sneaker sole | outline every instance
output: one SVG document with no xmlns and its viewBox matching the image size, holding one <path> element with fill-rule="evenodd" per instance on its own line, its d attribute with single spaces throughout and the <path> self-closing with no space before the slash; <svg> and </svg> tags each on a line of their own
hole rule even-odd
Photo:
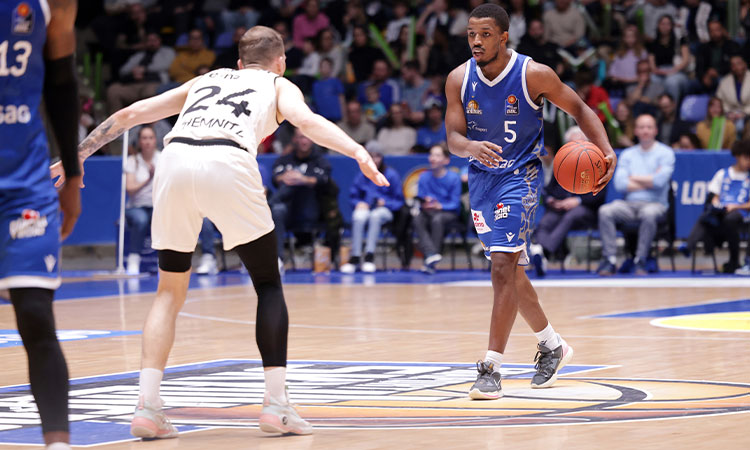
<svg viewBox="0 0 750 450">
<path fill-rule="evenodd" d="M 267 414 L 262 414 L 259 419 L 259 427 L 261 431 L 269 433 L 277 433 L 286 434 L 288 433 L 300 435 L 307 435 L 312 434 L 312 430 L 303 430 L 283 425 L 279 417 L 275 415 Z"/>
<path fill-rule="evenodd" d="M 469 398 L 476 400 L 494 400 L 503 397 L 503 392 L 499 391 L 495 394 L 491 394 L 483 392 L 478 389 L 471 389 L 469 393 Z"/>
<path fill-rule="evenodd" d="M 534 389 L 545 388 L 549 387 L 554 384 L 557 379 L 559 371 L 571 360 L 574 352 L 572 346 L 568 346 L 568 351 L 563 357 L 557 369 L 551 378 L 547 382 L 537 385 L 532 382 L 531 387 Z"/>
<path fill-rule="evenodd" d="M 159 429 L 154 423 L 154 422 L 145 418 L 137 417 L 132 420 L 130 432 L 135 437 L 149 439 L 164 439 L 177 437 L 178 433 L 176 432 L 168 432 L 165 434 L 159 435 Z"/>
</svg>

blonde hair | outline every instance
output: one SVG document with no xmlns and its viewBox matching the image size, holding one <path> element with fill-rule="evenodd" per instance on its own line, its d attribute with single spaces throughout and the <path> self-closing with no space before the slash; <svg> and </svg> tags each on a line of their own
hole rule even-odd
<svg viewBox="0 0 750 450">
<path fill-rule="evenodd" d="M 272 62 L 274 58 L 284 55 L 284 43 L 280 34 L 276 31 L 270 28 L 263 26 L 254 26 L 245 33 L 241 38 L 238 47 L 240 59 L 245 66 L 252 64 L 266 65 Z"/>
</svg>

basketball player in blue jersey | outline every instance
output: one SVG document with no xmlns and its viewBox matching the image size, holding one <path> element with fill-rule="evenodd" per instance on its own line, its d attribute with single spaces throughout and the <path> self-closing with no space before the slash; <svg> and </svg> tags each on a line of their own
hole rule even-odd
<svg viewBox="0 0 750 450">
<path fill-rule="evenodd" d="M 77 155 L 78 101 L 75 65 L 74 61 L 76 1 L 70 0 L 5 0 L 0 7 L 0 132 L 0 289 L 9 289 L 20 335 L 27 353 L 31 389 L 41 418 L 43 436 L 48 449 L 69 449 L 68 396 L 68 370 L 56 334 L 52 305 L 54 291 L 61 283 L 59 271 L 60 241 L 70 234 L 80 212 L 80 168 Z M 69 181 L 57 194 L 50 179 L 48 145 L 40 111 L 42 96 L 59 146 L 62 165 Z"/>
<path fill-rule="evenodd" d="M 597 194 L 612 177 L 616 163 L 616 158 L 602 125 L 596 115 L 573 90 L 562 83 L 553 70 L 507 48 L 509 19 L 504 8 L 493 4 L 483 4 L 474 9 L 470 15 L 467 32 L 473 58 L 450 72 L 446 85 L 447 106 L 446 125 L 449 148 L 454 155 L 469 158 L 469 186 L 471 211 L 477 233 L 492 264 L 491 275 L 494 295 L 488 351 L 484 360 L 477 363 L 479 374 L 469 394 L 472 399 L 496 399 L 502 396 L 500 368 L 511 329 L 519 310 L 539 339 L 535 373 L 530 384 L 534 388 L 549 387 L 555 382 L 558 372 L 572 357 L 573 350 L 554 330 L 548 321 L 523 267 L 528 264 L 527 248 L 542 178 L 540 156 L 544 155 L 542 105 L 545 97 L 573 116 L 587 137 L 605 153 L 608 167 L 605 175 L 593 189 Z"/>
</svg>

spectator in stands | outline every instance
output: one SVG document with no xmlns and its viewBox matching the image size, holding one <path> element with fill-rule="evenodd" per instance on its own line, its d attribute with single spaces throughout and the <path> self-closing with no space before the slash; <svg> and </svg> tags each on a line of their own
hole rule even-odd
<svg viewBox="0 0 750 450">
<path fill-rule="evenodd" d="M 461 180 L 459 174 L 446 168 L 450 162 L 450 152 L 444 143 L 430 148 L 429 158 L 430 170 L 420 174 L 416 199 L 420 204 L 419 212 L 414 218 L 413 225 L 418 237 L 418 245 L 424 256 L 424 265 L 421 269 L 427 273 L 434 273 L 437 263 L 442 259 L 441 250 L 447 224 L 458 221 L 458 216 L 460 209 L 461 187 Z"/>
<path fill-rule="evenodd" d="M 147 35 L 145 49 L 136 53 L 128 59 L 119 71 L 120 81 L 112 84 L 107 88 L 107 105 L 111 112 L 117 111 L 134 102 L 155 95 L 158 86 L 169 81 L 168 69 L 175 57 L 175 52 L 170 48 L 161 45 L 161 38 L 156 32 L 152 32 Z"/>
<path fill-rule="evenodd" d="M 316 39 L 317 43 L 317 50 L 321 57 L 322 58 L 330 58 L 332 63 L 331 74 L 330 76 L 337 79 L 343 75 L 346 61 L 345 53 L 341 46 L 337 43 L 334 36 L 333 29 L 329 27 L 321 30 L 318 34 Z"/>
<path fill-rule="evenodd" d="M 433 34 L 433 43 L 428 52 L 425 74 L 429 76 L 434 75 L 447 75 L 454 68 L 471 57 L 470 48 L 466 44 L 466 38 L 459 38 L 450 34 L 447 27 L 443 26 L 437 26 Z"/>
<path fill-rule="evenodd" d="M 376 125 L 384 118 L 387 113 L 386 109 L 380 98 L 380 92 L 376 86 L 371 85 L 366 87 L 365 91 L 366 97 L 366 101 L 363 106 L 363 110 L 366 118 L 371 124 Z"/>
<path fill-rule="evenodd" d="M 128 197 L 125 214 L 127 226 L 129 230 L 129 239 L 128 254 L 126 270 L 128 275 L 137 275 L 140 271 L 140 254 L 144 247 L 145 238 L 150 226 L 153 209 L 152 192 L 152 183 L 156 167 L 159 161 L 160 153 L 156 148 L 156 138 L 153 129 L 149 126 L 142 126 L 139 132 L 139 138 L 136 154 L 128 156 L 124 170 L 126 177 L 126 190 Z"/>
<path fill-rule="evenodd" d="M 750 141 L 744 140 L 736 142 L 731 149 L 735 162 L 731 167 L 719 169 L 708 184 L 708 195 L 704 212 L 694 226 L 687 240 L 687 247 L 689 252 L 693 252 L 698 242 L 703 240 L 706 251 L 711 251 L 715 246 L 727 241 L 729 248 L 729 259 L 722 267 L 723 273 L 733 273 L 740 268 L 739 254 L 740 246 L 740 230 L 750 219 Z M 750 266 L 746 266 L 744 275 L 750 274 Z M 750 252 L 745 260 L 750 262 Z"/>
<path fill-rule="evenodd" d="M 391 78 L 391 68 L 386 59 L 379 59 L 374 62 L 372 73 L 368 81 L 361 83 L 358 88 L 358 99 L 361 103 L 366 100 L 366 90 L 369 86 L 373 86 L 377 88 L 379 93 L 379 98 L 387 111 L 392 104 L 401 102 L 399 85 L 395 80 Z"/>
<path fill-rule="evenodd" d="M 555 71 L 560 77 L 564 71 L 563 63 L 558 53 L 559 45 L 548 41 L 545 36 L 544 24 L 539 18 L 529 20 L 527 33 L 521 39 L 517 49 L 518 53 L 529 56 L 536 62 L 547 65 Z"/>
<path fill-rule="evenodd" d="M 337 125 L 359 144 L 363 145 L 375 138 L 375 127 L 367 120 L 363 120 L 362 113 L 362 105 L 356 100 L 350 100 L 346 106 L 346 119 L 338 123 Z"/>
<path fill-rule="evenodd" d="M 673 17 L 677 17 L 677 10 L 676 6 L 666 0 L 647 0 L 643 6 L 643 33 L 648 41 L 653 41 L 658 39 L 658 30 L 660 19 L 665 16 Z M 636 8 L 631 9 L 631 14 L 637 12 Z"/>
<path fill-rule="evenodd" d="M 396 0 L 393 4 L 393 17 L 387 24 L 384 36 L 387 42 L 392 43 L 396 42 L 398 40 L 404 26 L 408 27 L 411 21 L 411 16 L 409 16 L 409 3 L 405 0 Z"/>
<path fill-rule="evenodd" d="M 709 101 L 707 107 L 706 118 L 696 125 L 696 134 L 699 140 L 699 148 L 712 150 L 731 149 L 736 139 L 737 135 L 736 129 L 734 123 L 726 118 L 721 100 L 713 96 Z M 714 122 L 716 125 L 714 129 Z"/>
<path fill-rule="evenodd" d="M 201 30 L 194 29 L 189 32 L 187 47 L 178 50 L 177 55 L 174 59 L 169 69 L 169 74 L 172 80 L 179 84 L 185 83 L 196 76 L 200 67 L 211 67 L 215 59 L 215 54 L 212 50 L 205 48 L 204 36 Z"/>
<path fill-rule="evenodd" d="M 385 124 L 379 131 L 377 135 L 377 141 L 382 146 L 384 155 L 404 155 L 409 153 L 411 149 L 416 143 L 416 132 L 414 128 L 406 125 L 403 110 L 400 104 L 396 103 L 391 106 L 386 118 Z"/>
<path fill-rule="evenodd" d="M 679 8 L 677 19 L 678 27 L 686 37 L 689 43 L 704 43 L 710 40 L 708 28 L 708 21 L 711 16 L 712 6 L 709 2 L 698 0 L 684 0 L 683 6 Z"/>
<path fill-rule="evenodd" d="M 601 206 L 598 213 L 603 259 L 597 271 L 600 276 L 608 276 L 615 273 L 616 253 L 616 224 L 639 221 L 637 250 L 634 261 L 636 274 L 646 274 L 645 264 L 660 220 L 662 220 L 668 208 L 668 196 L 669 186 L 674 168 L 675 156 L 671 148 L 655 140 L 658 131 L 655 117 L 645 114 L 636 118 L 635 133 L 639 140 L 639 144 L 624 150 L 620 156 L 613 180 L 615 189 L 626 194 L 624 200 L 616 200 Z"/>
<path fill-rule="evenodd" d="M 538 276 L 544 276 L 546 272 L 546 260 L 559 252 L 569 231 L 573 229 L 592 228 L 596 225 L 598 208 L 604 203 L 606 196 L 606 188 L 596 196 L 592 194 L 580 195 L 572 194 L 561 187 L 553 176 L 543 192 L 545 209 L 535 232 L 535 244 L 530 245 L 530 253 L 533 265 Z M 586 137 L 578 126 L 574 126 L 566 131 L 564 139 L 566 143 L 575 140 L 587 140 Z"/>
<path fill-rule="evenodd" d="M 388 180 L 391 186 L 384 187 L 377 186 L 364 176 L 356 176 L 350 188 L 350 198 L 353 211 L 352 218 L 352 244 L 350 260 L 340 268 L 342 273 L 354 273 L 362 262 L 361 270 L 366 273 L 371 273 L 376 271 L 374 255 L 382 226 L 392 221 L 404 203 L 401 179 L 397 171 L 391 167 L 385 166 L 383 154 L 371 144 L 369 149 L 375 163 Z M 367 229 L 364 260 L 361 261 L 362 253 L 362 245 L 365 238 L 365 229 Z"/>
<path fill-rule="evenodd" d="M 691 57 L 686 39 L 677 37 L 674 28 L 674 22 L 672 16 L 667 15 L 659 18 L 656 37 L 649 45 L 649 59 L 653 76 L 663 82 L 665 90 L 676 102 L 680 102 L 689 82 L 686 72 Z"/>
<path fill-rule="evenodd" d="M 508 40 L 507 46 L 510 48 L 516 49 L 522 38 L 527 32 L 527 22 L 530 15 L 530 8 L 526 6 L 526 0 L 510 0 L 507 12 L 509 17 Z"/>
<path fill-rule="evenodd" d="M 319 0 L 306 0 L 304 7 L 304 12 L 296 16 L 293 21 L 293 37 L 295 46 L 302 47 L 305 38 L 315 38 L 320 31 L 330 26 L 330 21 L 326 14 L 320 11 Z"/>
<path fill-rule="evenodd" d="M 426 124 L 418 128 L 417 133 L 417 139 L 416 144 L 422 147 L 426 150 L 434 146 L 447 141 L 445 125 L 443 119 L 444 117 L 443 104 L 436 100 L 430 102 L 430 105 L 427 111 L 427 119 Z"/>
<path fill-rule="evenodd" d="M 704 148 L 701 144 L 700 139 L 692 132 L 681 135 L 677 142 L 673 146 L 674 150 L 691 151 L 698 150 Z"/>
<path fill-rule="evenodd" d="M 309 97 L 311 95 L 312 85 L 316 77 L 317 77 L 320 65 L 320 56 L 316 51 L 313 38 L 304 38 L 304 42 L 302 48 L 303 57 L 301 65 L 292 77 L 293 82 L 298 86 L 304 95 Z"/>
<path fill-rule="evenodd" d="M 146 44 L 147 31 L 152 23 L 150 23 L 145 7 L 139 2 L 131 2 L 127 8 L 127 20 L 120 22 L 117 32 L 115 43 L 116 49 L 126 52 L 129 56 L 131 52 L 143 50 Z"/>
<path fill-rule="evenodd" d="M 642 38 L 636 25 L 629 25 L 625 28 L 620 44 L 608 69 L 608 87 L 623 89 L 636 84 L 639 80 L 637 72 L 637 65 L 639 61 L 648 59 L 648 53 L 643 45 Z"/>
<path fill-rule="evenodd" d="M 576 91 L 581 98 L 597 115 L 604 124 L 606 118 L 601 108 L 606 107 L 610 112 L 612 111 L 608 94 L 604 88 L 594 85 L 594 75 L 590 70 L 582 68 L 575 74 L 575 79 Z"/>
<path fill-rule="evenodd" d="M 343 84 L 339 79 L 332 76 L 333 61 L 328 57 L 324 57 L 320 62 L 320 78 L 312 84 L 312 96 L 315 107 L 318 113 L 329 120 L 336 122 L 342 119 L 344 111 L 344 88 Z"/>
<path fill-rule="evenodd" d="M 731 57 L 730 62 L 731 69 L 729 74 L 723 77 L 720 81 L 715 95 L 722 101 L 728 119 L 734 122 L 736 127 L 741 130 L 744 126 L 745 118 L 750 116 L 750 71 L 748 71 L 747 63 L 741 55 L 737 54 Z"/>
<path fill-rule="evenodd" d="M 301 66 L 304 55 L 301 49 L 295 46 L 288 29 L 286 22 L 282 21 L 278 21 L 273 26 L 274 30 L 280 34 L 284 42 L 286 61 L 286 73 L 289 74 L 294 72 Z"/>
<path fill-rule="evenodd" d="M 634 143 L 634 120 L 632 112 L 626 101 L 620 101 L 615 109 L 614 116 L 617 121 L 619 126 L 619 130 L 608 130 L 608 133 L 612 142 L 613 148 L 623 148 L 632 146 Z"/>
<path fill-rule="evenodd" d="M 738 54 L 740 50 L 739 44 L 728 38 L 727 32 L 721 21 L 717 18 L 712 18 L 709 22 L 708 26 L 710 41 L 699 45 L 696 54 L 696 63 L 695 74 L 699 89 L 706 93 L 713 94 L 720 78 L 730 72 L 730 59 L 731 55 Z"/>
<path fill-rule="evenodd" d="M 251 28 L 257 24 L 260 17 L 260 11 L 256 10 L 255 6 L 258 2 L 250 0 L 230 0 L 228 7 L 222 10 L 220 16 L 222 31 L 231 30 L 235 30 L 241 26 L 247 29 Z"/>
<path fill-rule="evenodd" d="M 641 114 L 655 114 L 657 110 L 656 106 L 658 97 L 664 93 L 664 87 L 662 83 L 651 76 L 651 64 L 647 61 L 643 60 L 638 62 L 637 67 L 637 73 L 638 79 L 637 84 L 626 89 L 626 101 L 633 111 L 633 115 L 637 116 Z"/>
<path fill-rule="evenodd" d="M 677 107 L 673 98 L 669 94 L 665 93 L 658 97 L 659 116 L 658 117 L 658 130 L 657 140 L 670 146 L 679 140 L 680 136 L 691 131 L 691 125 L 680 118 L 678 114 Z"/>
<path fill-rule="evenodd" d="M 425 117 L 425 107 L 424 103 L 425 95 L 430 87 L 430 82 L 424 78 L 420 72 L 418 62 L 411 60 L 405 63 L 401 70 L 400 90 L 403 104 L 408 122 L 413 123 L 421 123 Z"/>
<path fill-rule="evenodd" d="M 213 68 L 228 68 L 237 69 L 238 53 L 238 45 L 241 38 L 247 30 L 245 27 L 240 26 L 235 28 L 232 37 L 232 45 L 218 54 L 213 64 Z"/>
<path fill-rule="evenodd" d="M 373 65 L 375 61 L 384 59 L 384 55 L 380 49 L 371 46 L 368 41 L 368 32 L 365 26 L 361 25 L 357 25 L 353 27 L 353 40 L 349 51 L 348 60 L 351 65 L 354 77 L 354 81 L 359 82 L 364 82 L 371 76 L 373 69 Z"/>
<path fill-rule="evenodd" d="M 572 4 L 572 0 L 554 0 L 555 7 L 547 10 L 543 16 L 545 35 L 546 40 L 555 44 L 564 49 L 568 49 L 572 51 L 576 44 L 584 38 L 586 29 L 586 24 L 583 16 L 579 10 Z"/>
<path fill-rule="evenodd" d="M 283 250 L 287 228 L 312 226 L 318 223 L 320 212 L 318 201 L 317 188 L 328 184 L 331 172 L 330 164 L 320 151 L 314 148 L 314 143 L 296 128 L 292 143 L 292 150 L 288 153 L 281 156 L 274 162 L 272 170 L 273 184 L 277 189 L 269 199 L 269 203 L 278 237 L 278 252 L 281 266 L 283 263 Z"/>
</svg>

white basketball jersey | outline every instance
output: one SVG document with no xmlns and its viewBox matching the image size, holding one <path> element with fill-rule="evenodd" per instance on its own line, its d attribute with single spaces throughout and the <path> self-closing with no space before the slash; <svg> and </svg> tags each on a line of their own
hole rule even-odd
<svg viewBox="0 0 750 450">
<path fill-rule="evenodd" d="M 174 127 L 164 138 L 165 147 L 174 137 L 183 137 L 197 140 L 212 139 L 229 139 L 244 147 L 254 158 L 257 153 L 257 147 L 263 139 L 274 132 L 278 127 L 276 116 L 276 93 L 274 81 L 278 75 L 269 71 L 254 69 L 233 70 L 223 68 L 205 74 L 191 87 L 182 110 Z"/>
</svg>

